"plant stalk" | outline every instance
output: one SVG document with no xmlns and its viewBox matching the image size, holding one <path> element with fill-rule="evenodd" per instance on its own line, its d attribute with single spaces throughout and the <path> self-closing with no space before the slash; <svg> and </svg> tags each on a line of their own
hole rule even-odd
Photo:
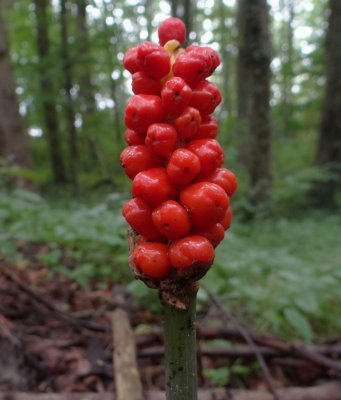
<svg viewBox="0 0 341 400">
<path fill-rule="evenodd" d="M 164 327 L 165 352 L 166 372 L 166 400 L 197 400 L 197 365 L 196 342 L 196 290 L 189 295 L 189 307 L 185 310 L 180 310 L 167 304 L 163 304 L 165 322 Z"/>
</svg>

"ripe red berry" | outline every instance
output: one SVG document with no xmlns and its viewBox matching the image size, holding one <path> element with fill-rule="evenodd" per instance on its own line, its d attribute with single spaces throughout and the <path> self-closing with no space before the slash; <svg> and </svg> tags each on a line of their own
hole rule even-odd
<svg viewBox="0 0 341 400">
<path fill-rule="evenodd" d="M 175 185 L 166 173 L 165 168 L 153 168 L 141 172 L 136 175 L 133 181 L 132 186 L 132 195 L 135 197 L 139 197 L 152 207 L 157 207 L 163 202 L 170 199 L 175 199 L 177 194 L 177 189 Z"/>
<path fill-rule="evenodd" d="M 158 32 L 159 41 L 162 46 L 170 40 L 176 40 L 182 44 L 186 39 L 186 28 L 184 23 L 178 18 L 170 17 L 165 20 L 159 25 Z"/>
<path fill-rule="evenodd" d="M 171 264 L 174 268 L 179 269 L 187 269 L 193 267 L 200 266 L 204 266 L 209 267 L 212 263 L 214 259 L 214 249 L 211 243 L 205 237 L 197 235 L 191 235 L 174 241 L 169 248 L 169 256 Z"/>
<path fill-rule="evenodd" d="M 156 79 L 160 79 L 167 75 L 170 71 L 171 66 L 170 61 L 170 56 L 163 47 L 155 44 L 151 42 L 145 41 L 139 45 L 137 51 L 139 62 L 141 63 L 143 70 L 149 75 Z"/>
<path fill-rule="evenodd" d="M 168 200 L 155 209 L 152 213 L 152 220 L 154 224 L 160 233 L 169 239 L 173 240 L 185 235 L 189 232 L 191 226 L 189 217 L 185 209 L 177 202 L 172 200 Z"/>
<path fill-rule="evenodd" d="M 187 149 L 183 148 L 179 148 L 175 150 L 171 156 L 166 168 L 168 176 L 172 179 L 172 181 L 179 185 L 186 185 L 191 182 L 200 171 L 200 161 L 198 157 L 194 153 Z"/>
<path fill-rule="evenodd" d="M 197 132 L 191 137 L 191 140 L 198 139 L 215 139 L 218 133 L 218 123 L 217 119 L 213 117 L 206 116 L 202 118 L 202 121 L 199 127 Z"/>
<path fill-rule="evenodd" d="M 224 239 L 225 234 L 225 230 L 222 224 L 221 223 L 217 223 L 215 224 L 210 226 L 203 230 L 196 230 L 195 233 L 196 234 L 206 237 L 210 242 L 212 244 L 214 248 L 218 246 L 220 242 Z"/>
<path fill-rule="evenodd" d="M 162 122 L 165 115 L 164 109 L 163 109 L 160 97 L 153 95 L 135 95 L 131 97 L 127 104 L 125 112 L 125 123 L 128 128 L 140 133 L 146 132 L 149 126 L 153 123 Z"/>
<path fill-rule="evenodd" d="M 135 267 L 141 271 L 148 277 L 156 279 L 163 279 L 167 276 L 171 269 L 171 266 L 168 253 L 168 246 L 164 244 L 152 242 L 142 242 L 134 249 L 133 256 L 133 262 Z"/>
<path fill-rule="evenodd" d="M 161 87 L 161 83 L 159 79 L 156 79 L 150 76 L 145 72 L 141 71 L 134 73 L 132 77 L 132 89 L 135 95 L 136 94 L 159 95 L 160 93 Z"/>
<path fill-rule="evenodd" d="M 223 218 L 229 205 L 229 199 L 224 190 L 219 186 L 213 183 L 207 182 L 200 182 L 188 186 L 181 191 L 180 196 L 180 202 L 186 209 L 190 215 L 193 226 L 197 228 L 205 228 L 216 223 L 221 221 Z"/>
<path fill-rule="evenodd" d="M 135 231 L 143 236 L 149 240 L 158 241 L 163 239 L 159 231 L 157 230 L 152 221 L 152 209 L 147 205 L 139 198 L 133 198 L 125 203 L 123 207 L 122 213 L 124 217 L 128 223 Z"/>
<path fill-rule="evenodd" d="M 132 179 L 140 172 L 146 169 L 157 167 L 162 165 L 162 160 L 155 154 L 145 145 L 136 145 L 132 146 L 128 146 L 121 152 L 120 159 L 121 164 L 127 176 Z"/>
<path fill-rule="evenodd" d="M 199 140 L 193 140 L 187 144 L 186 148 L 191 151 L 197 155 L 200 161 L 201 166 L 201 170 L 200 177 L 204 177 L 212 173 L 215 169 L 220 167 L 224 162 L 224 155 L 223 150 L 218 142 L 214 139 L 201 139 Z"/>
<path fill-rule="evenodd" d="M 161 97 L 163 106 L 166 111 L 171 114 L 180 114 L 183 110 L 189 103 L 192 95 L 192 90 L 181 77 L 172 77 L 166 81 L 161 92 Z"/>
<path fill-rule="evenodd" d="M 207 47 L 191 45 L 186 48 L 186 52 L 190 53 L 193 55 L 204 58 L 206 62 L 206 65 L 208 69 L 208 76 L 212 74 L 219 65 L 220 63 L 220 59 L 219 55 L 216 51 L 209 47 Z"/>
<path fill-rule="evenodd" d="M 200 112 L 196 109 L 192 107 L 186 107 L 183 111 L 175 120 L 175 125 L 180 137 L 184 139 L 192 137 L 198 131 L 201 121 Z"/>
<path fill-rule="evenodd" d="M 178 137 L 176 129 L 171 125 L 164 123 L 157 123 L 149 126 L 145 142 L 147 146 L 148 146 L 157 154 L 164 157 L 168 157 L 174 149 L 178 141 Z"/>
<path fill-rule="evenodd" d="M 146 134 L 144 133 L 138 133 L 130 129 L 127 129 L 125 132 L 125 140 L 129 146 L 137 145 L 141 145 L 145 144 L 145 140 Z"/>
<path fill-rule="evenodd" d="M 203 116 L 205 116 L 213 113 L 215 109 L 221 102 L 222 98 L 219 90 L 217 86 L 213 83 L 205 80 L 205 81 L 200 82 L 194 87 L 190 103 L 191 106 L 199 110 L 200 114 Z"/>
<path fill-rule="evenodd" d="M 202 57 L 186 52 L 179 55 L 175 61 L 173 65 L 172 69 L 174 76 L 178 76 L 185 80 L 188 85 L 192 86 L 203 80 L 209 76 L 209 69 L 207 66 L 206 60 Z"/>
<path fill-rule="evenodd" d="M 137 46 L 132 48 L 128 49 L 126 53 L 124 54 L 123 63 L 124 67 L 132 74 L 141 70 L 142 66 L 139 59 L 138 60 L 138 56 L 137 52 L 138 50 Z"/>
<path fill-rule="evenodd" d="M 233 195 L 237 188 L 238 187 L 238 183 L 236 178 L 234 174 L 229 170 L 225 168 L 217 168 L 213 173 L 207 176 L 205 176 L 205 180 L 211 182 L 215 183 L 222 187 L 230 198 Z"/>
<path fill-rule="evenodd" d="M 223 218 L 220 222 L 225 230 L 229 229 L 231 225 L 233 217 L 233 214 L 231 208 L 228 208 L 226 212 L 224 217 Z"/>
</svg>

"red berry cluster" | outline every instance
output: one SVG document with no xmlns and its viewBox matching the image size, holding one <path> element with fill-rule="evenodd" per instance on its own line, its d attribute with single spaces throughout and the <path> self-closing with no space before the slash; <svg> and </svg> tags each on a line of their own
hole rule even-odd
<svg viewBox="0 0 341 400">
<path fill-rule="evenodd" d="M 232 213 L 229 207 L 230 199 L 238 186 L 234 173 L 223 167 L 224 153 L 216 138 L 218 131 L 218 121 L 211 115 L 222 100 L 218 86 L 206 79 L 213 73 L 220 63 L 219 55 L 213 49 L 206 47 L 190 46 L 185 49 L 180 47 L 186 37 L 185 25 L 178 18 L 169 18 L 160 25 L 158 32 L 160 45 L 146 41 L 126 52 L 123 60 L 124 66 L 132 75 L 132 87 L 134 94 L 127 103 L 125 114 L 126 133 L 125 138 L 128 145 L 121 153 L 120 160 L 126 174 L 132 181 L 132 198 L 123 206 L 123 215 L 138 236 L 137 243 L 132 252 L 132 262 L 135 269 L 145 277 L 162 280 L 179 271 L 210 267 L 214 258 L 214 249 L 221 241 L 232 220 Z"/>
</svg>

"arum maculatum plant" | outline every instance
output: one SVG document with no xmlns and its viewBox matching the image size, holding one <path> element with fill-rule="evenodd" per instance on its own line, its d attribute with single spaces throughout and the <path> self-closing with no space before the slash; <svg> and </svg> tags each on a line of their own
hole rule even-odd
<svg viewBox="0 0 341 400">
<path fill-rule="evenodd" d="M 124 66 L 132 75 L 132 89 L 134 94 L 128 101 L 125 112 L 125 139 L 128 145 L 121 153 L 120 160 L 126 174 L 132 181 L 132 198 L 123 205 L 123 215 L 131 228 L 129 262 L 136 277 L 150 287 L 158 289 L 164 310 L 165 325 L 166 386 L 167 400 L 197 400 L 197 383 L 195 321 L 196 294 L 199 287 L 198 281 L 205 275 L 213 263 L 216 247 L 223 240 L 225 232 L 230 226 L 232 218 L 230 199 L 237 187 L 237 180 L 231 171 L 222 167 L 225 153 L 216 138 L 218 133 L 218 121 L 211 115 L 222 100 L 218 86 L 208 80 L 220 63 L 219 54 L 211 48 L 192 45 L 185 48 L 180 47 L 186 41 L 186 28 L 182 21 L 176 18 L 167 18 L 158 28 L 159 44 L 146 41 L 128 50 L 123 59 Z"/>
</svg>

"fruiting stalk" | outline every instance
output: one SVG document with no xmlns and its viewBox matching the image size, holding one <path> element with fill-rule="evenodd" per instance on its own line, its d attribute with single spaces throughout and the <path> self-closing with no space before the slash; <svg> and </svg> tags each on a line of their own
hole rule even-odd
<svg viewBox="0 0 341 400">
<path fill-rule="evenodd" d="M 189 304 L 187 310 L 181 310 L 167 304 L 163 304 L 164 318 L 165 363 L 166 367 L 166 396 L 167 400 L 197 400 L 197 365 L 196 342 L 196 290 L 189 297 Z"/>
</svg>

